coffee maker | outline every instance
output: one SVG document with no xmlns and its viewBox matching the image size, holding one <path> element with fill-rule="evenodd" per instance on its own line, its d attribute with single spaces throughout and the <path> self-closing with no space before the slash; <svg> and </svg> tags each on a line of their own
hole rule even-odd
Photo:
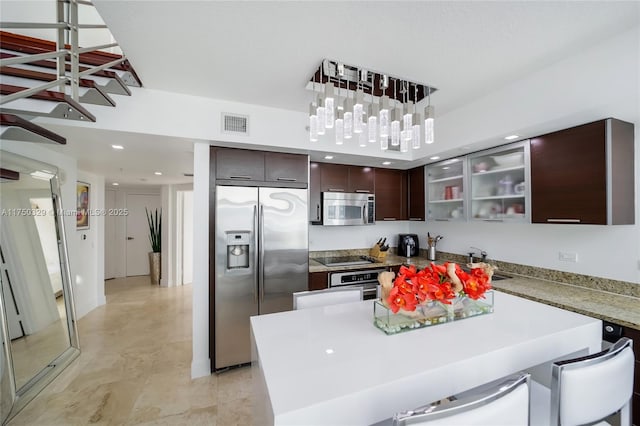
<svg viewBox="0 0 640 426">
<path fill-rule="evenodd" d="M 397 251 L 398 256 L 408 257 L 406 258 L 414 257 L 419 255 L 419 242 L 417 234 L 399 234 L 398 240 Z"/>
</svg>

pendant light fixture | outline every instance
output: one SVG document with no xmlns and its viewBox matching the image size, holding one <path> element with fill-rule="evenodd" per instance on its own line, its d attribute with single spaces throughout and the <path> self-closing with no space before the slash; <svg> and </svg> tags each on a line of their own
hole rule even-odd
<svg viewBox="0 0 640 426">
<path fill-rule="evenodd" d="M 420 149 L 422 137 L 427 144 L 434 142 L 434 108 L 430 102 L 430 96 L 436 89 L 421 83 L 414 82 L 388 74 L 352 66 L 336 61 L 324 59 L 310 81 L 312 85 L 306 86 L 318 94 L 311 101 L 309 107 L 309 140 L 315 142 L 330 129 L 334 129 L 336 144 L 343 144 L 345 140 L 357 137 L 359 146 L 379 142 L 381 150 L 388 150 L 390 141 L 393 151 L 405 152 L 409 149 Z M 417 111 L 417 107 L 426 97 L 427 105 L 424 109 L 424 117 Z M 344 80 L 344 98 L 342 94 L 342 80 Z M 389 84 L 393 82 L 393 90 L 389 90 Z M 320 83 L 317 89 L 316 82 Z"/>
<path fill-rule="evenodd" d="M 402 105 L 397 105 L 394 109 L 393 113 L 393 117 L 391 123 L 391 129 L 390 133 L 391 139 L 391 145 L 396 146 L 400 145 L 401 130 L 400 125 L 403 115 Z M 397 95 L 396 91 L 397 87 L 397 80 L 394 80 L 394 99 Z"/>
<path fill-rule="evenodd" d="M 378 124 L 379 106 L 372 102 L 369 106 L 369 113 L 367 127 L 368 125 L 368 143 L 376 143 L 378 139 Z"/>
<path fill-rule="evenodd" d="M 355 93 L 355 102 L 353 108 L 353 132 L 358 134 L 363 132 L 364 122 L 364 93 L 360 85 L 362 81 L 366 81 L 368 77 L 366 70 L 360 70 L 359 73 L 360 77 L 358 83 L 358 87 Z"/>
<path fill-rule="evenodd" d="M 428 97 L 428 105 L 425 109 L 425 119 L 424 123 L 425 127 L 425 144 L 430 144 L 434 143 L 434 115 L 435 117 L 434 107 L 430 105 L 430 91 Z"/>
<path fill-rule="evenodd" d="M 412 139 L 411 141 L 413 149 L 419 149 L 421 145 L 421 133 L 422 135 L 421 125 L 422 121 L 420 113 L 416 109 L 414 104 L 414 109 L 412 131 Z M 417 86 L 414 86 L 414 99 L 417 99 L 417 90 L 418 92 Z"/>
</svg>

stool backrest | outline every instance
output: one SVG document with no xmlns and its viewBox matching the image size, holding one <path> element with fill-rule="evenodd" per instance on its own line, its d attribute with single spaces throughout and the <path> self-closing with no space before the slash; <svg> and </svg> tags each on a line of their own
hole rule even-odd
<svg viewBox="0 0 640 426">
<path fill-rule="evenodd" d="M 633 391 L 634 364 L 635 362 L 631 339 L 622 338 L 613 345 L 604 351 L 588 356 L 554 363 L 552 369 L 551 396 L 551 424 L 564 425 L 586 424 L 598 421 L 622 409 L 625 405 L 630 403 Z"/>
</svg>

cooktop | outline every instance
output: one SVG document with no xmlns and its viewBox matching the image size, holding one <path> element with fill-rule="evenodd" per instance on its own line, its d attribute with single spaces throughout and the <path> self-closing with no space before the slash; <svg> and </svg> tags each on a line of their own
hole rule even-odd
<svg viewBox="0 0 640 426">
<path fill-rule="evenodd" d="M 360 265 L 373 263 L 377 263 L 376 260 L 368 256 L 339 256 L 337 257 L 323 257 L 315 258 L 313 259 L 326 266 L 339 266 Z"/>
</svg>

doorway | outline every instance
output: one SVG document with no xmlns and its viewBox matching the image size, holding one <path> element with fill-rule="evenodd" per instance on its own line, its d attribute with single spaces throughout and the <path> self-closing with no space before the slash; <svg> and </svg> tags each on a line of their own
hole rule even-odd
<svg viewBox="0 0 640 426">
<path fill-rule="evenodd" d="M 160 210 L 161 206 L 161 200 L 159 195 L 137 194 L 127 194 L 126 199 L 126 204 L 128 211 L 126 218 L 126 276 L 149 275 L 149 265 L 148 254 L 151 250 L 149 238 L 149 228 L 145 208 L 154 213 L 156 209 Z"/>
</svg>

